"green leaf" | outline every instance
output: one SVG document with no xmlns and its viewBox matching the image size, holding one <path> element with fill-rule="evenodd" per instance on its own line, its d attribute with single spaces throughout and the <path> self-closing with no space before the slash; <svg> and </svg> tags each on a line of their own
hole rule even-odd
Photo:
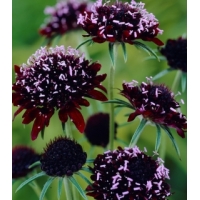
<svg viewBox="0 0 200 200">
<path fill-rule="evenodd" d="M 35 162 L 28 167 L 28 169 L 30 169 L 41 164 L 41 162 L 39 161 L 37 161 Z"/>
<path fill-rule="evenodd" d="M 184 92 L 186 88 L 187 82 L 187 73 L 183 72 L 182 71 L 181 82 L 182 92 Z"/>
<path fill-rule="evenodd" d="M 133 44 L 138 48 L 140 48 L 147 52 L 149 55 L 153 55 L 158 61 L 160 61 L 156 53 L 149 47 L 142 43 L 137 41 L 133 41 Z"/>
<path fill-rule="evenodd" d="M 151 60 L 155 60 L 156 59 L 155 56 L 150 56 L 145 58 L 144 57 L 143 61 Z M 167 59 L 163 56 L 157 56 L 159 60 L 163 60 L 163 61 Z M 154 50 L 154 52 L 155 52 L 155 51 Z"/>
<path fill-rule="evenodd" d="M 41 136 L 43 140 L 44 138 L 45 127 L 45 125 L 44 127 L 41 131 Z"/>
<path fill-rule="evenodd" d="M 88 159 L 87 158 L 86 163 L 93 163 L 94 161 L 94 159 Z"/>
<path fill-rule="evenodd" d="M 61 124 L 62 124 L 62 129 L 65 136 L 66 134 L 66 125 L 63 121 Z"/>
<path fill-rule="evenodd" d="M 42 171 L 42 172 L 39 173 L 31 177 L 25 181 L 21 183 L 17 189 L 16 188 L 16 192 L 22 188 L 24 186 L 31 182 L 35 179 L 40 177 L 46 175 L 46 173 Z"/>
<path fill-rule="evenodd" d="M 162 77 L 168 73 L 174 70 L 173 68 L 170 68 L 166 69 L 160 72 L 151 79 L 154 80 L 158 79 Z"/>
<path fill-rule="evenodd" d="M 112 103 L 119 104 L 114 107 L 127 107 L 133 109 L 135 108 L 129 103 L 125 101 L 119 99 L 115 99 L 113 100 L 109 100 L 102 103 Z"/>
<path fill-rule="evenodd" d="M 67 178 L 70 180 L 70 181 L 77 189 L 83 198 L 87 200 L 87 196 L 85 194 L 83 190 L 80 186 L 76 180 L 73 176 Z"/>
<path fill-rule="evenodd" d="M 160 148 L 161 140 L 161 130 L 160 126 L 156 124 L 157 132 L 157 134 L 155 146 L 155 151 L 158 152 L 159 146 Z"/>
<path fill-rule="evenodd" d="M 131 141 L 129 145 L 129 147 L 134 147 L 137 142 L 137 141 L 139 138 L 141 134 L 143 129 L 144 129 L 145 125 L 147 122 L 147 120 L 143 118 L 140 123 L 138 127 L 132 137 Z"/>
<path fill-rule="evenodd" d="M 63 181 L 63 180 L 62 176 L 61 178 L 59 178 L 58 182 L 57 195 L 58 200 L 60 200 L 61 193 Z"/>
<path fill-rule="evenodd" d="M 83 45 L 90 42 L 91 45 L 92 42 L 90 41 L 94 41 L 91 39 L 89 39 L 83 42 L 79 45 L 78 46 L 76 49 L 77 50 Z"/>
<path fill-rule="evenodd" d="M 83 167 L 80 169 L 86 172 L 91 173 L 93 172 L 88 168 L 84 167 Z"/>
<path fill-rule="evenodd" d="M 172 142 L 173 146 L 174 146 L 177 153 L 180 159 L 180 151 L 176 142 L 171 132 L 168 127 L 161 125 L 160 125 L 162 129 L 166 132 Z"/>
<path fill-rule="evenodd" d="M 110 43 L 109 41 L 109 53 L 112 63 L 113 67 L 115 65 L 114 52 L 114 43 Z"/>
<path fill-rule="evenodd" d="M 80 172 L 75 173 L 80 176 L 84 181 L 85 179 L 85 181 L 88 185 L 92 186 L 92 184 L 86 176 Z"/>
<path fill-rule="evenodd" d="M 126 46 L 124 42 L 121 42 L 123 53 L 125 63 L 126 61 L 127 63 L 127 57 Z"/>
<path fill-rule="evenodd" d="M 56 177 L 50 177 L 46 183 L 45 184 L 41 192 L 39 200 L 43 200 L 43 199 L 45 195 L 47 190 L 55 178 Z"/>
</svg>

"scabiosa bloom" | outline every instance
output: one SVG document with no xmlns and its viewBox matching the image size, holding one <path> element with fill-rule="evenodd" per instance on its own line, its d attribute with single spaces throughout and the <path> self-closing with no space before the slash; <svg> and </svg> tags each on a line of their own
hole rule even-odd
<svg viewBox="0 0 200 200">
<path fill-rule="evenodd" d="M 41 156 L 40 163 L 41 161 L 41 170 L 45 172 L 47 175 L 56 177 L 71 176 L 76 172 L 80 170 L 85 163 L 86 161 L 87 155 L 79 144 L 66 137 L 60 137 L 56 138 L 48 144 L 44 150 L 44 152 Z"/>
<path fill-rule="evenodd" d="M 134 120 L 138 115 L 142 115 L 144 118 L 149 120 L 157 124 L 162 125 L 169 127 L 175 128 L 178 134 L 183 138 L 185 138 L 184 131 L 186 131 L 187 125 L 186 117 L 176 109 L 180 107 L 180 103 L 176 102 L 174 98 L 174 94 L 164 85 L 157 85 L 153 84 L 150 79 L 149 83 L 142 82 L 140 86 L 136 85 L 139 83 L 134 80 L 131 82 L 127 82 L 123 83 L 123 89 L 120 93 L 129 100 L 135 110 L 132 114 L 129 115 L 128 121 Z M 183 101 L 182 99 L 182 103 L 184 103 Z"/>
<path fill-rule="evenodd" d="M 102 155 L 98 155 L 94 162 L 94 167 L 91 169 L 93 173 L 90 178 L 94 181 L 92 186 L 88 186 L 86 190 L 88 191 L 87 195 L 91 196 L 98 200 L 120 200 L 124 199 L 129 200 L 144 200 L 151 199 L 162 200 L 171 195 L 170 191 L 170 187 L 165 181 L 165 179 L 169 179 L 169 170 L 163 165 L 163 161 L 158 157 L 156 161 L 141 151 L 136 146 L 133 148 L 127 148 L 123 149 L 119 147 L 117 150 L 111 151 L 110 150 L 106 152 Z"/>
<path fill-rule="evenodd" d="M 59 110 L 58 114 L 61 121 L 63 124 L 67 121 L 69 116 L 80 132 L 84 132 L 85 125 L 83 117 L 79 110 L 83 106 L 89 106 L 89 102 L 83 97 L 87 97 L 102 101 L 106 101 L 107 99 L 105 95 L 99 91 L 95 90 L 97 88 L 106 92 L 106 90 L 100 83 L 106 78 L 106 74 L 98 75 L 97 74 L 101 67 L 100 63 L 91 63 L 82 56 L 80 56 L 78 51 L 69 47 L 65 50 L 64 46 L 57 47 L 48 49 L 45 47 L 38 50 L 28 60 L 28 64 L 24 64 L 20 67 L 15 65 L 16 81 L 13 85 L 13 97 L 12 101 L 14 106 L 19 106 L 19 109 L 15 112 L 14 117 L 23 110 L 26 110 L 23 116 L 22 124 L 27 124 L 34 120 L 34 122 L 31 134 L 32 140 L 36 139 L 39 133 L 44 127 L 49 125 L 49 121 L 53 114 L 55 109 Z"/>
<path fill-rule="evenodd" d="M 185 39 L 181 37 L 177 38 L 179 39 L 168 39 L 166 44 L 165 47 L 161 48 L 160 49 L 161 54 L 166 57 L 167 61 L 168 61 L 168 65 L 172 68 L 182 70 L 183 72 L 187 72 L 187 39 Z"/>
<path fill-rule="evenodd" d="M 40 157 L 40 155 L 35 152 L 34 149 L 31 148 L 26 146 L 15 146 L 12 150 L 12 178 L 14 179 L 22 177 L 24 177 L 30 172 L 34 169 L 33 168 L 29 169 L 29 166 L 33 164 L 34 162 L 39 161 Z"/>
<path fill-rule="evenodd" d="M 110 4 L 107 2 L 103 4 L 101 0 L 97 0 L 97 1 L 92 8 L 90 12 L 84 12 L 84 14 L 80 14 L 78 20 L 78 24 L 81 24 L 83 29 L 89 34 L 85 36 L 91 36 L 93 41 L 98 43 L 102 43 L 106 41 L 113 43 L 116 42 L 123 42 L 133 44 L 133 41 L 137 39 L 141 39 L 145 41 L 151 41 L 155 43 L 160 46 L 164 44 L 156 37 L 158 34 L 162 34 L 163 31 L 158 28 L 159 24 L 158 21 L 152 13 L 148 13 L 144 7 L 144 3 L 137 3 L 133 0 L 129 4 L 128 2 L 124 3 L 118 1 L 112 4 Z"/>
<path fill-rule="evenodd" d="M 109 139 L 109 114 L 107 113 L 103 113 L 99 112 L 101 113 L 97 113 L 89 117 L 86 123 L 86 126 L 84 131 L 85 135 L 89 141 L 92 145 L 96 145 L 100 146 L 105 147 L 108 145 Z M 115 133 L 116 135 L 117 124 L 116 122 L 115 125 Z"/>
<path fill-rule="evenodd" d="M 44 10 L 45 14 L 50 15 L 46 23 L 42 25 L 41 29 L 39 30 L 40 34 L 51 40 L 52 39 L 56 36 L 58 35 L 62 35 L 69 31 L 81 28 L 81 26 L 77 24 L 77 19 L 80 13 L 84 13 L 88 8 L 88 4 L 85 2 L 81 2 L 77 0 L 72 0 L 68 1 L 61 1 L 57 3 L 54 7 L 48 7 Z"/>
</svg>

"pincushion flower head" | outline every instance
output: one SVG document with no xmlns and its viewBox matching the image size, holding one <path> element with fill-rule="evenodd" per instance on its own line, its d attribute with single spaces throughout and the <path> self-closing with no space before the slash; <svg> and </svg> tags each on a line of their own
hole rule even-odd
<svg viewBox="0 0 200 200">
<path fill-rule="evenodd" d="M 146 79 L 150 80 L 148 83 L 142 82 L 138 87 L 138 82 L 134 80 L 131 82 L 123 82 L 123 90 L 121 90 L 120 94 L 127 98 L 135 111 L 129 115 L 128 121 L 134 120 L 137 116 L 141 115 L 144 119 L 154 123 L 163 127 L 173 127 L 182 138 L 186 137 L 184 133 L 187 128 L 187 123 L 185 115 L 184 115 L 176 109 L 180 108 L 180 104 L 174 99 L 175 95 L 164 85 L 159 85 L 153 84 L 150 79 L 148 78 Z M 184 103 L 182 99 L 182 103 Z"/>
<path fill-rule="evenodd" d="M 76 172 L 80 170 L 85 163 L 86 161 L 87 155 L 83 150 L 81 146 L 76 142 L 66 137 L 60 137 L 56 138 L 48 144 L 44 150 L 44 152 L 41 156 L 40 163 L 41 161 L 41 170 L 45 172 L 47 175 L 55 177 L 71 176 Z"/>
<path fill-rule="evenodd" d="M 39 30 L 40 34 L 44 36 L 51 41 L 53 38 L 59 35 L 62 35 L 72 30 L 80 29 L 82 27 L 78 24 L 77 23 L 77 19 L 79 15 L 88 9 L 88 3 L 84 2 L 81 2 L 77 0 L 72 0 L 68 1 L 61 1 L 57 3 L 54 7 L 47 7 L 45 10 L 45 14 L 49 15 L 49 17 Z"/>
<path fill-rule="evenodd" d="M 159 22 L 152 13 L 148 13 L 144 7 L 144 3 L 137 3 L 133 0 L 129 3 L 117 2 L 111 4 L 110 2 L 103 3 L 102 0 L 98 0 L 92 7 L 90 12 L 85 12 L 79 15 L 78 24 L 82 25 L 82 28 L 88 33 L 87 37 L 91 37 L 93 41 L 98 43 L 102 43 L 106 41 L 113 43 L 117 42 L 124 43 L 134 44 L 134 40 L 141 39 L 145 41 L 151 41 L 158 45 L 163 45 L 163 43 L 156 37 L 158 34 L 162 34 L 163 31 L 159 29 Z"/>
<path fill-rule="evenodd" d="M 165 46 L 161 48 L 160 49 L 160 53 L 164 56 L 166 57 L 167 61 L 169 66 L 174 69 L 178 69 L 184 72 L 187 72 L 187 39 L 185 38 L 180 37 L 177 39 L 168 39 Z"/>
<path fill-rule="evenodd" d="M 101 113 L 97 113 L 89 117 L 86 123 L 86 126 L 84 131 L 85 135 L 89 141 L 92 145 L 96 145 L 100 146 L 105 147 L 108 145 L 109 139 L 109 114 L 107 113 L 103 113 L 99 112 Z M 115 123 L 115 135 L 117 131 L 117 123 Z"/>
<path fill-rule="evenodd" d="M 43 199 L 47 190 L 55 179 L 59 177 L 58 184 L 58 199 L 60 199 L 62 184 L 67 182 L 71 182 L 78 190 L 84 199 L 86 199 L 86 196 L 76 180 L 73 175 L 75 174 L 86 180 L 86 177 L 79 170 L 83 170 L 83 166 L 86 162 L 87 154 L 83 150 L 81 146 L 76 141 L 72 140 L 68 137 L 60 136 L 49 142 L 44 149 L 44 151 L 36 165 L 40 165 L 42 171 L 36 174 L 25 181 L 17 188 L 17 191 L 27 184 L 36 179 L 43 176 L 47 176 L 48 178 L 41 192 L 40 197 L 41 200 Z M 71 191 L 66 191 L 69 192 Z"/>
<path fill-rule="evenodd" d="M 136 145 L 134 148 L 127 148 L 123 149 L 119 147 L 117 150 L 105 152 L 102 156 L 100 153 L 94 161 L 94 167 L 91 167 L 92 173 L 91 178 L 93 182 L 92 186 L 88 186 L 86 190 L 88 195 L 93 197 L 98 200 L 108 200 L 106 199 L 120 200 L 124 199 L 129 200 L 145 200 L 149 199 L 154 200 L 163 200 L 168 198 L 171 194 L 170 190 L 170 186 L 166 183 L 165 179 L 169 179 L 169 170 L 164 166 L 163 161 L 158 157 L 156 161 L 151 157 L 146 155 L 144 152 L 140 151 Z"/>
<path fill-rule="evenodd" d="M 95 88 L 105 91 L 107 90 L 100 83 L 106 78 L 106 74 L 96 75 L 102 66 L 96 62 L 92 63 L 88 60 L 85 59 L 83 55 L 79 55 L 78 51 L 70 47 L 66 49 L 62 46 L 53 48 L 42 47 L 34 54 L 29 58 L 27 63 L 20 66 L 15 65 L 16 81 L 13 85 L 13 97 L 12 101 L 14 106 L 19 106 L 18 110 L 15 112 L 14 117 L 19 114 L 23 109 L 24 111 L 22 124 L 28 124 L 34 120 L 31 136 L 34 141 L 37 137 L 39 132 L 44 129 L 44 127 L 49 125 L 49 121 L 55 110 L 59 110 L 58 114 L 61 122 L 64 123 L 70 118 L 80 132 L 84 132 L 85 125 L 83 117 L 81 113 L 78 109 L 82 108 L 79 106 L 89 106 L 89 102 L 84 98 L 87 97 L 102 101 L 106 101 L 107 99 L 105 95 Z"/>
<path fill-rule="evenodd" d="M 34 169 L 33 168 L 29 169 L 29 166 L 36 162 L 40 160 L 40 155 L 35 152 L 34 149 L 31 148 L 26 146 L 21 145 L 19 146 L 15 146 L 12 150 L 12 178 L 14 179 L 24 177 L 30 172 Z"/>
</svg>

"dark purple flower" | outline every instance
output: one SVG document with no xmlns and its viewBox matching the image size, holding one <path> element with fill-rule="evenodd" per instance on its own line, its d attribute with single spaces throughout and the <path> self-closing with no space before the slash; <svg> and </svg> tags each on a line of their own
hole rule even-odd
<svg viewBox="0 0 200 200">
<path fill-rule="evenodd" d="M 57 47 L 48 49 L 45 47 L 38 50 L 28 60 L 28 64 L 24 64 L 20 67 L 15 65 L 16 81 L 13 85 L 13 97 L 12 101 L 14 106 L 19 106 L 18 110 L 15 112 L 14 117 L 19 114 L 22 110 L 26 110 L 22 117 L 24 118 L 22 122 L 24 124 L 28 124 L 35 119 L 31 134 L 32 140 L 36 139 L 40 131 L 44 129 L 44 127 L 49 125 L 49 121 L 54 113 L 54 110 L 59 110 L 58 114 L 61 121 L 64 123 L 70 118 L 76 126 L 79 131 L 83 132 L 85 128 L 85 123 L 82 115 L 80 111 L 81 107 L 79 106 L 89 106 L 89 102 L 83 97 L 87 97 L 102 101 L 106 101 L 107 99 L 105 95 L 96 89 L 97 88 L 106 92 L 106 90 L 100 83 L 106 78 L 106 74 L 98 75 L 97 74 L 101 67 L 100 63 L 91 63 L 82 56 L 80 56 L 78 51 L 69 47 L 65 50 L 64 46 Z"/>
<path fill-rule="evenodd" d="M 119 147 L 117 150 L 104 152 L 104 155 L 98 155 L 94 162 L 94 168 L 91 167 L 92 173 L 91 178 L 94 183 L 86 188 L 87 195 L 92 196 L 94 199 L 101 200 L 149 200 L 147 199 L 156 200 L 164 200 L 171 195 L 170 187 L 165 181 L 165 179 L 169 179 L 169 171 L 163 164 L 164 162 L 159 157 L 155 160 L 141 151 L 136 146 L 133 148 L 127 148 L 123 149 Z"/>
<path fill-rule="evenodd" d="M 30 172 L 34 169 L 33 168 L 29 169 L 29 166 L 33 164 L 34 162 L 39 161 L 40 157 L 40 155 L 35 152 L 34 149 L 33 149 L 29 147 L 20 145 L 21 146 L 15 146 L 12 150 L 12 178 L 14 179 L 24 177 Z"/>
<path fill-rule="evenodd" d="M 41 156 L 40 163 L 41 161 L 41 170 L 45 172 L 48 176 L 62 177 L 66 175 L 67 176 L 71 176 L 76 172 L 80 170 L 85 163 L 86 161 L 87 155 L 79 144 L 66 137 L 60 137 L 56 138 L 48 144 L 44 150 L 44 152 Z"/>
<path fill-rule="evenodd" d="M 89 117 L 86 123 L 86 126 L 84 131 L 85 135 L 89 141 L 92 145 L 96 145 L 100 146 L 105 147 L 108 145 L 109 139 L 109 114 L 107 113 L 97 113 Z M 116 133 L 117 125 L 115 122 L 115 135 Z"/>
<path fill-rule="evenodd" d="M 158 21 L 152 13 L 148 13 L 144 7 L 144 3 L 137 3 L 133 0 L 129 4 L 128 2 L 124 3 L 120 2 L 111 3 L 107 2 L 103 4 L 101 0 L 97 0 L 97 1 L 92 8 L 90 12 L 85 12 L 79 16 L 78 20 L 78 24 L 81 24 L 83 29 L 88 33 L 87 37 L 90 36 L 94 42 L 101 43 L 107 41 L 112 43 L 117 42 L 123 42 L 133 44 L 134 40 L 139 39 L 146 41 L 151 41 L 155 43 L 160 46 L 164 44 L 156 37 L 158 34 L 162 34 L 163 31 L 158 28 L 159 24 Z"/>
<path fill-rule="evenodd" d="M 178 69 L 182 70 L 183 72 L 187 72 L 187 39 L 180 37 L 177 39 L 168 39 L 166 44 L 165 47 L 161 48 L 160 49 L 161 54 L 166 57 L 168 64 L 171 68 Z"/>
<path fill-rule="evenodd" d="M 51 41 L 55 36 L 62 35 L 68 32 L 69 31 L 79 29 L 81 28 L 81 26 L 77 24 L 77 19 L 79 15 L 79 14 L 84 13 L 84 11 L 88 10 L 88 6 L 86 2 L 81 2 L 77 0 L 71 0 L 69 1 L 61 1 L 57 3 L 54 7 L 47 7 L 45 10 L 45 14 L 49 15 L 49 16 L 48 20 L 47 18 L 45 24 L 43 24 L 39 31 L 39 33 L 47 38 Z"/>
<path fill-rule="evenodd" d="M 176 110 L 180 108 L 180 104 L 174 100 L 174 94 L 164 85 L 154 85 L 151 81 L 148 83 L 142 82 L 139 87 L 137 81 L 133 81 L 131 82 L 127 82 L 123 83 L 123 89 L 120 93 L 129 100 L 133 107 L 135 111 L 129 115 L 128 121 L 134 120 L 136 116 L 142 115 L 146 119 L 154 123 L 165 126 L 175 128 L 178 134 L 183 138 L 185 137 L 184 131 L 186 131 L 187 127 L 187 123 L 185 115 Z"/>
</svg>

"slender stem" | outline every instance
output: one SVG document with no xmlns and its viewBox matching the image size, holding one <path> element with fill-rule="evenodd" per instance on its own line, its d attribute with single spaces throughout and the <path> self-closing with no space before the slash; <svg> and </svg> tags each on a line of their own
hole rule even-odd
<svg viewBox="0 0 200 200">
<path fill-rule="evenodd" d="M 177 72 L 174 80 L 172 86 L 171 91 L 175 94 L 177 89 L 180 82 L 181 74 L 182 74 L 181 70 L 177 70 Z M 162 143 L 160 151 L 160 154 L 159 154 L 162 159 L 165 160 L 166 148 L 166 143 L 167 137 L 166 133 L 162 133 Z"/>
<path fill-rule="evenodd" d="M 72 140 L 73 136 L 72 133 L 71 124 L 69 123 L 71 123 L 69 119 L 68 119 L 67 123 L 65 125 L 65 132 L 66 136 L 71 138 Z"/>
<path fill-rule="evenodd" d="M 71 190 L 70 183 L 67 177 L 64 177 L 64 181 L 63 179 L 64 183 L 64 186 L 66 195 L 66 199 L 69 200 L 73 200 L 73 195 Z"/>
<path fill-rule="evenodd" d="M 29 185 L 34 191 L 38 197 L 39 199 L 41 192 L 41 190 L 36 181 L 34 181 L 36 180 L 32 181 Z M 43 200 L 47 200 L 46 196 L 45 198 L 44 196 Z"/>
<path fill-rule="evenodd" d="M 181 70 L 177 70 L 177 71 L 174 81 L 172 85 L 171 91 L 175 93 L 177 89 L 180 82 L 181 74 L 182 76 L 182 71 Z"/>
<path fill-rule="evenodd" d="M 109 110 L 110 112 L 110 116 L 109 121 L 110 119 L 109 128 L 109 149 L 112 150 L 113 150 L 114 146 L 114 105 L 115 104 L 111 103 L 108 105 L 110 106 Z M 113 64 L 110 69 L 109 86 L 109 100 L 113 100 L 113 96 L 114 80 L 115 67 Z M 114 45 L 114 59 L 116 59 L 116 45 Z"/>
</svg>

